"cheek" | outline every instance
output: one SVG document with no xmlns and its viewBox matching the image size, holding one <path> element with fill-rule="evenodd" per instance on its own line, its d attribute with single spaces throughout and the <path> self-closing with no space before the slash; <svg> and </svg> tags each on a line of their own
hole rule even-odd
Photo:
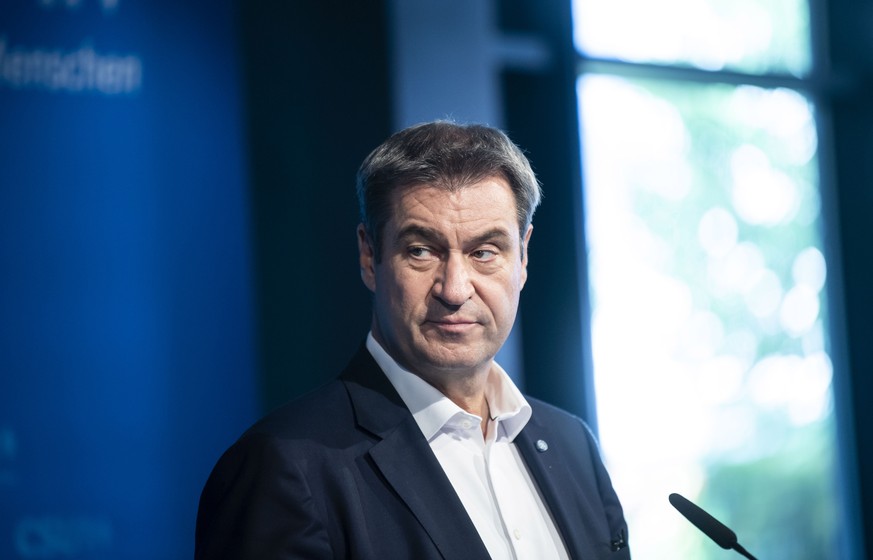
<svg viewBox="0 0 873 560">
<path fill-rule="evenodd" d="M 494 316 L 496 320 L 501 321 L 511 320 L 514 316 L 518 303 L 521 282 L 519 277 L 513 275 L 505 278 L 501 281 L 487 284 L 487 287 L 483 286 L 482 295 L 483 300 Z"/>
<path fill-rule="evenodd" d="M 417 309 L 425 306 L 429 291 L 429 287 L 426 279 L 417 275 L 400 275 L 392 275 L 382 278 L 379 284 L 381 288 L 379 295 L 383 307 L 391 310 L 391 315 L 402 317 L 414 315 Z"/>
</svg>

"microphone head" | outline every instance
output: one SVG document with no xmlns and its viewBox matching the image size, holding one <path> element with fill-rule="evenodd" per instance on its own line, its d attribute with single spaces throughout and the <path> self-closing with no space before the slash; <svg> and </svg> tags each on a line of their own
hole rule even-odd
<svg viewBox="0 0 873 560">
<path fill-rule="evenodd" d="M 701 531 L 708 536 L 720 546 L 725 549 L 729 549 L 734 548 L 737 544 L 737 537 L 734 532 L 702 509 L 682 496 L 676 493 L 669 494 L 669 502 L 684 516 Z"/>
</svg>

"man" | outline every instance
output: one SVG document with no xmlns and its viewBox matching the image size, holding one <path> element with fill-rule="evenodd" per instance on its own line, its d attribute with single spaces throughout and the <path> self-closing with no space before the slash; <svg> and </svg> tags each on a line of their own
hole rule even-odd
<svg viewBox="0 0 873 560">
<path fill-rule="evenodd" d="M 364 559 L 629 558 L 623 514 L 590 432 L 580 419 L 523 395 L 493 358 L 509 334 L 526 278 L 532 216 L 540 200 L 540 188 L 525 156 L 502 132 L 483 126 L 435 122 L 397 132 L 366 158 L 357 176 L 362 222 L 357 231 L 361 276 L 373 295 L 373 318 L 367 341 L 336 381 L 274 412 L 251 428 L 223 455 L 204 488 L 197 521 L 196 554 L 197 558 L 360 558 Z"/>
</svg>

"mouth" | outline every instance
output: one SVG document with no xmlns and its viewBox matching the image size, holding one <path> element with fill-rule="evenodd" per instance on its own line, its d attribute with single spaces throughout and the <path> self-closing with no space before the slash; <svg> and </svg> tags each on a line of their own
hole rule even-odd
<svg viewBox="0 0 873 560">
<path fill-rule="evenodd" d="M 477 326 L 478 322 L 473 320 L 451 319 L 439 319 L 435 320 L 429 320 L 426 322 L 442 332 L 447 333 L 461 334 L 467 332 Z"/>
</svg>

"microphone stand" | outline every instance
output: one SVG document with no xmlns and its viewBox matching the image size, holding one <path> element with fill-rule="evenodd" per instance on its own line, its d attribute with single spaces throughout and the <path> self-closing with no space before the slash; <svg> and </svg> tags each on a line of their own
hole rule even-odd
<svg viewBox="0 0 873 560">
<path fill-rule="evenodd" d="M 744 547 L 737 542 L 731 547 L 735 550 L 740 554 L 750 560 L 758 560 L 754 556 L 749 553 Z"/>
</svg>

